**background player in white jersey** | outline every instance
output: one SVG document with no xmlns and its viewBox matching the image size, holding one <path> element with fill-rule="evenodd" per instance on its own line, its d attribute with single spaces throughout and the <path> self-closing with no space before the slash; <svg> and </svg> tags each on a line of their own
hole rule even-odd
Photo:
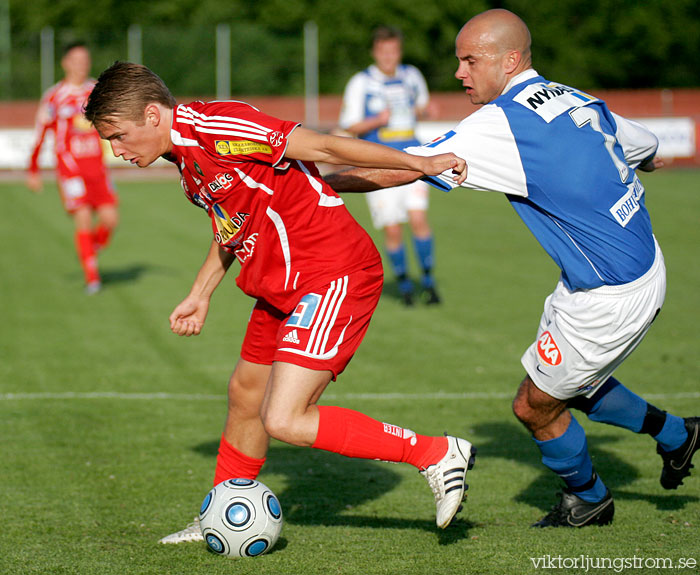
<svg viewBox="0 0 700 575">
<path fill-rule="evenodd" d="M 345 89 L 339 125 L 348 133 L 366 140 L 380 143 L 399 149 L 418 144 L 415 135 L 416 119 L 429 115 L 429 93 L 424 77 L 416 67 L 402 63 L 402 36 L 399 30 L 391 27 L 379 27 L 373 32 L 372 53 L 374 64 L 352 76 Z M 368 194 L 367 199 L 374 228 L 383 230 L 385 249 L 403 301 L 410 306 L 414 301 L 414 288 L 408 272 L 408 260 L 403 239 L 402 225 L 408 221 L 417 259 L 422 270 L 421 288 L 424 301 L 429 304 L 440 303 L 432 272 L 434 265 L 434 246 L 433 235 L 428 222 L 429 186 L 421 180 L 390 190 L 378 190 Z"/>
<path fill-rule="evenodd" d="M 649 215 L 644 204 L 644 190 L 635 170 L 650 171 L 663 164 L 655 158 L 657 138 L 642 126 L 611 113 L 604 102 L 572 88 L 545 80 L 531 68 L 530 33 L 521 18 L 505 10 L 489 10 L 469 20 L 456 39 L 457 73 L 472 103 L 484 105 L 452 130 L 421 148 L 407 148 L 413 153 L 433 154 L 451 151 L 468 160 L 468 176 L 462 187 L 504 193 L 532 233 L 561 269 L 559 284 L 547 299 L 535 341 L 521 358 L 526 374 L 513 403 L 514 414 L 530 430 L 542 455 L 542 462 L 564 480 L 566 487 L 558 504 L 534 526 L 581 526 L 610 523 L 615 509 L 611 494 L 593 468 L 584 431 L 568 408 L 579 408 L 591 419 L 653 436 L 662 459 L 661 486 L 674 490 L 690 472 L 692 456 L 700 445 L 700 417 L 681 418 L 661 411 L 622 385 L 611 374 L 641 341 L 661 307 L 665 293 L 664 258 L 653 235 Z M 369 189 L 408 182 L 405 173 L 353 170 L 325 178 L 337 191 Z M 432 181 L 448 190 L 455 186 L 442 176 Z"/>
<path fill-rule="evenodd" d="M 65 77 L 46 92 L 42 97 L 36 117 L 36 137 L 27 177 L 27 185 L 32 191 L 39 192 L 42 188 L 38 162 L 39 153 L 47 133 L 53 131 L 57 182 L 65 210 L 73 219 L 75 230 L 75 243 L 78 256 L 84 271 L 86 293 L 91 294 L 97 292 L 101 286 L 96 253 L 107 245 L 118 222 L 117 197 L 105 166 L 100 138 L 96 131 L 82 115 L 82 108 L 94 85 L 94 80 L 89 78 L 91 59 L 87 46 L 81 42 L 75 42 L 65 47 L 61 63 Z"/>
<path fill-rule="evenodd" d="M 351 409 L 316 404 L 327 386 L 342 372 L 362 340 L 381 293 L 383 278 L 381 259 L 370 237 L 351 216 L 342 200 L 321 178 L 313 162 L 394 167 L 435 174 L 456 166 L 459 180 L 466 176 L 465 162 L 450 154 L 427 158 L 358 140 L 318 134 L 293 122 L 270 117 L 248 104 L 233 101 L 197 102 L 179 105 L 160 78 L 144 66 L 119 61 L 102 73 L 85 109 L 85 114 L 111 146 L 115 155 L 144 168 L 161 156 L 177 165 L 186 197 L 208 215 L 214 238 L 189 293 L 170 315 L 171 330 L 181 336 L 199 335 L 207 317 L 211 296 L 235 260 L 241 264 L 235 283 L 256 302 L 248 321 L 240 356 L 229 382 L 228 413 L 219 448 L 214 483 L 237 477 L 255 479 L 264 464 L 271 437 L 294 445 L 317 448 L 351 457 L 410 463 L 421 471 L 435 495 L 438 527 L 445 528 L 459 509 L 466 488 L 464 478 L 473 461 L 471 443 L 459 438 L 419 435 L 407 429 L 383 423 Z M 163 539 L 166 544 L 203 539 L 197 524 Z"/>
</svg>

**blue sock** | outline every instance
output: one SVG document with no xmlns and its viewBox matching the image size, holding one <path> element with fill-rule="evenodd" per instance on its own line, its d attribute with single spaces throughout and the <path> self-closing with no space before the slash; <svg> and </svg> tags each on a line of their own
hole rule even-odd
<svg viewBox="0 0 700 575">
<path fill-rule="evenodd" d="M 413 288 L 411 280 L 407 276 L 407 267 L 406 252 L 402 243 L 396 250 L 391 250 L 387 249 L 387 254 L 394 274 L 398 281 L 400 293 L 408 293 L 412 292 Z"/>
<path fill-rule="evenodd" d="M 534 440 L 542 454 L 542 463 L 562 478 L 568 487 L 579 497 L 585 501 L 594 502 L 602 500 L 606 493 L 606 488 L 601 479 L 597 476 L 593 482 L 594 472 L 592 462 L 588 452 L 586 436 L 583 429 L 573 416 L 566 431 L 559 437 L 544 441 Z"/>
<path fill-rule="evenodd" d="M 434 281 L 431 272 L 434 266 L 433 247 L 433 237 L 431 236 L 424 238 L 413 237 L 414 246 L 418 260 L 423 271 L 422 284 L 424 288 L 429 288 L 434 286 Z"/>
<path fill-rule="evenodd" d="M 664 451 L 672 451 L 679 448 L 687 440 L 688 435 L 683 418 L 666 413 L 666 420 L 660 433 L 653 437 L 659 444 Z"/>
<path fill-rule="evenodd" d="M 668 413 L 659 410 L 628 389 L 612 376 L 601 390 L 600 398 L 596 401 L 597 394 L 591 398 L 593 405 L 584 410 L 592 421 L 601 422 L 625 428 L 637 433 L 650 433 L 665 451 L 671 451 L 680 447 L 687 440 L 687 432 L 683 419 Z"/>
<path fill-rule="evenodd" d="M 625 428 L 637 433 L 642 430 L 647 411 L 647 402 L 639 396 L 629 390 L 617 380 L 610 378 L 605 385 L 610 385 L 610 390 L 596 401 L 596 395 L 591 399 L 595 402 L 587 413 L 588 417 L 593 421 L 605 423 Z"/>
</svg>

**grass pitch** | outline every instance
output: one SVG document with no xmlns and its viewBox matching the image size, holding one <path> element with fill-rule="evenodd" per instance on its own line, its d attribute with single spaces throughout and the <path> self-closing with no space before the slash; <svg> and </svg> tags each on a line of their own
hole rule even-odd
<svg viewBox="0 0 700 575">
<path fill-rule="evenodd" d="M 214 556 L 201 544 L 159 546 L 156 540 L 190 522 L 210 487 L 225 410 L 225 386 L 236 359 L 252 301 L 235 288 L 232 272 L 215 294 L 205 331 L 199 338 L 179 338 L 169 333 L 167 316 L 186 293 L 208 247 L 211 232 L 205 215 L 185 202 L 175 181 L 120 183 L 122 225 L 100 260 L 105 286 L 98 296 L 84 296 L 69 221 L 63 214 L 53 185 L 36 197 L 17 184 L 0 183 L 3 210 L 0 214 L 0 318 L 0 573 L 5 574 L 362 574 L 501 574 L 548 572 L 573 573 L 593 572 L 668 573 L 696 572 L 691 561 L 700 562 L 700 468 L 678 491 L 666 492 L 659 485 L 660 462 L 650 438 L 578 418 L 587 431 L 595 465 L 616 499 L 616 517 L 611 527 L 537 531 L 528 527 L 555 503 L 559 480 L 541 465 L 535 446 L 511 413 L 510 400 L 523 374 L 519 356 L 533 339 L 544 299 L 556 283 L 558 272 L 501 195 L 463 191 L 432 194 L 431 219 L 436 234 L 437 277 L 444 300 L 442 306 L 403 308 L 390 281 L 364 343 L 339 381 L 331 385 L 322 401 L 361 410 L 376 418 L 428 434 L 451 433 L 469 438 L 479 449 L 465 509 L 445 532 L 435 528 L 432 493 L 413 467 L 357 460 L 273 442 L 261 479 L 278 494 L 286 517 L 281 539 L 272 553 L 256 559 L 235 560 Z M 667 258 L 668 288 L 665 308 L 643 344 L 617 373 L 620 379 L 659 407 L 684 416 L 700 414 L 699 317 L 700 171 L 657 172 L 643 177 L 656 234 Z M 346 201 L 360 222 L 369 225 L 364 198 L 348 195 Z"/>
</svg>

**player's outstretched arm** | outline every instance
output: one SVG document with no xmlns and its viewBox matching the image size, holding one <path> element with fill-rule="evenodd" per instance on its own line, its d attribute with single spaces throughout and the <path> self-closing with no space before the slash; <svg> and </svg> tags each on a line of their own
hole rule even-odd
<svg viewBox="0 0 700 575">
<path fill-rule="evenodd" d="M 349 165 L 363 167 L 412 171 L 410 182 L 424 175 L 437 175 L 450 170 L 454 173 L 454 181 L 459 185 L 466 179 L 467 171 L 466 161 L 451 153 L 441 154 L 433 156 L 419 156 L 410 154 L 385 146 L 356 139 L 322 134 L 303 128 L 296 128 L 288 138 L 288 145 L 285 156 L 291 159 L 306 161 L 322 162 L 339 165 Z"/>
<path fill-rule="evenodd" d="M 206 259 L 198 273 L 188 296 L 174 309 L 169 318 L 171 330 L 177 335 L 184 336 L 199 335 L 206 319 L 212 294 L 223 278 L 234 259 L 233 255 L 221 248 L 214 240 L 211 245 Z"/>
<path fill-rule="evenodd" d="M 324 181 L 328 184 L 338 193 L 363 193 L 385 188 L 398 186 L 406 184 L 416 180 L 418 178 L 413 177 L 414 173 L 406 170 L 391 170 L 371 168 L 350 168 L 344 170 L 328 173 L 323 176 Z"/>
</svg>

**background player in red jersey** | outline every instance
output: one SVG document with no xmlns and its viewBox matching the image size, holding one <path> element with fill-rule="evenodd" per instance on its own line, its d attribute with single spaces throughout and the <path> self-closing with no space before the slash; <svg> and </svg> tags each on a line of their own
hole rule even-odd
<svg viewBox="0 0 700 575">
<path fill-rule="evenodd" d="M 378 421 L 354 410 L 316 404 L 327 385 L 343 371 L 363 338 L 382 290 L 383 276 L 380 257 L 370 237 L 351 216 L 340 197 L 320 178 L 313 161 L 412 170 L 416 176 L 454 169 L 456 182 L 466 178 L 466 164 L 452 154 L 420 158 L 385 146 L 347 138 L 323 135 L 265 114 L 242 102 L 195 102 L 179 106 L 160 78 L 144 66 L 118 62 L 101 74 L 84 112 L 116 155 L 143 168 L 162 156 L 177 164 L 187 199 L 208 212 L 215 239 L 187 297 L 169 315 L 172 332 L 186 336 L 199 334 L 207 316 L 211 296 L 236 258 L 240 263 L 237 285 L 257 301 L 250 317 L 239 360 L 229 383 L 228 415 L 219 448 L 214 483 L 236 477 L 255 479 L 264 463 L 270 437 L 298 446 L 314 447 L 351 457 L 409 463 L 419 468 L 435 494 L 438 527 L 445 528 L 459 509 L 464 496 L 466 471 L 472 466 L 475 451 L 468 441 L 454 437 L 431 437 Z M 197 523 L 162 540 L 164 544 L 203 539 Z"/>
<path fill-rule="evenodd" d="M 37 192 L 43 189 L 38 164 L 39 153 L 47 132 L 54 132 L 57 181 L 65 209 L 72 216 L 75 226 L 75 240 L 78 256 L 84 271 L 86 292 L 90 294 L 98 292 L 101 286 L 96 253 L 108 244 L 112 233 L 118 222 L 117 198 L 106 169 L 99 135 L 82 114 L 82 108 L 95 83 L 89 76 L 91 61 L 90 54 L 85 44 L 78 42 L 66 47 L 61 62 L 65 75 L 64 79 L 53 86 L 43 95 L 36 118 L 36 140 L 31 157 L 26 185 L 33 191 Z"/>
</svg>

